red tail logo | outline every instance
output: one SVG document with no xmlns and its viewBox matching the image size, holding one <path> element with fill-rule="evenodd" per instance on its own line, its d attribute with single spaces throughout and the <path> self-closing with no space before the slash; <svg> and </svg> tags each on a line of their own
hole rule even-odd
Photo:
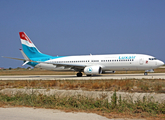
<svg viewBox="0 0 165 120">
<path fill-rule="evenodd" d="M 24 32 L 19 32 L 20 38 L 29 42 L 30 43 L 32 43 L 30 39 L 28 37 Z"/>
</svg>

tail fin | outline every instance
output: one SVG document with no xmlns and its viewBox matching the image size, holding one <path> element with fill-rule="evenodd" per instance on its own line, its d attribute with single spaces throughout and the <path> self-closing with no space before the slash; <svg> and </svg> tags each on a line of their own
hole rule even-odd
<svg viewBox="0 0 165 120">
<path fill-rule="evenodd" d="M 49 57 L 51 56 L 41 53 L 29 38 L 25 33 L 26 32 L 19 32 L 20 37 L 23 49 L 24 53 L 28 56 L 27 57 L 31 58 L 44 57 Z"/>
</svg>

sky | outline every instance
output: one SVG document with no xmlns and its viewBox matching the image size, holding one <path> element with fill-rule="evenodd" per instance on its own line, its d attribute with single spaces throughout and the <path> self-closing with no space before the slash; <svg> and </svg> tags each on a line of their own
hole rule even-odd
<svg viewBox="0 0 165 120">
<path fill-rule="evenodd" d="M 89 54 L 112 54 L 125 53 L 146 54 L 151 55 L 165 62 L 165 14 L 165 0 L 23 0 L 0 0 L 0 63 L 0 67 L 8 68 L 10 67 L 14 68 L 21 67 L 23 61 L 11 60 L 13 59 L 2 58 L 1 56 L 6 56 L 10 57 L 23 58 L 23 57 L 19 49 L 22 48 L 19 36 L 19 32 L 24 31 L 33 42 L 38 49 L 42 52 L 54 56 L 84 55 Z M 28 65 L 23 67 L 29 67 Z"/>
</svg>

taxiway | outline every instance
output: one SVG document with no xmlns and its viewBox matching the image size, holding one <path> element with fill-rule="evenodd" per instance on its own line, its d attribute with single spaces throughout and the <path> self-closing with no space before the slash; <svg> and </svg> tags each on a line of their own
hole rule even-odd
<svg viewBox="0 0 165 120">
<path fill-rule="evenodd" d="M 142 74 L 112 74 L 100 75 L 88 77 L 87 76 L 79 77 L 72 75 L 28 75 L 6 76 L 0 76 L 0 80 L 90 80 L 111 79 L 119 79 L 117 80 L 124 79 L 165 79 L 165 73 L 149 73 L 149 74 L 145 76 L 145 75 L 141 73 Z"/>
</svg>

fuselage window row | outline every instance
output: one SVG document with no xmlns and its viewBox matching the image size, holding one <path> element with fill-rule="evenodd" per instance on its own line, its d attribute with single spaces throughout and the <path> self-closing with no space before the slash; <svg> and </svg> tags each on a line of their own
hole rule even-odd
<svg viewBox="0 0 165 120">
<path fill-rule="evenodd" d="M 127 59 L 129 60 L 125 59 L 127 60 L 101 60 L 101 62 L 114 62 L 127 61 L 134 61 L 134 59 Z"/>
<path fill-rule="evenodd" d="M 89 60 L 81 60 L 77 61 L 52 61 L 50 62 L 59 63 L 81 63 L 84 62 L 82 63 L 87 62 L 85 63 L 89 62 L 91 61 Z M 101 60 L 101 62 L 115 62 L 128 61 L 134 61 L 134 59 L 127 59 L 129 60 L 125 59 L 127 60 Z M 91 60 L 92 63 L 93 62 L 99 62 L 99 60 Z"/>
<path fill-rule="evenodd" d="M 82 62 L 80 63 L 85 62 L 89 62 L 89 60 L 84 61 L 86 60 L 82 61 L 55 61 L 55 63 L 79 63 Z M 52 62 L 54 62 L 53 60 Z"/>
</svg>

